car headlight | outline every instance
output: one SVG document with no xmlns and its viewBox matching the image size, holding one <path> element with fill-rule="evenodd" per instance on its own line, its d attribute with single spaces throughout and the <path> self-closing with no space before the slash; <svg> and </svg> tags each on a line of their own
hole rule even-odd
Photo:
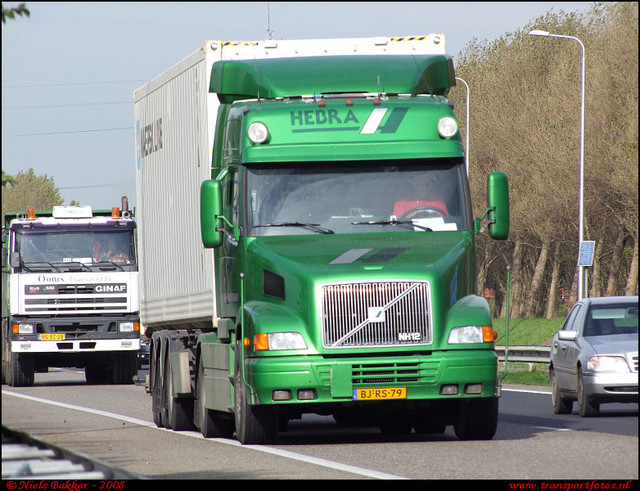
<svg viewBox="0 0 640 491">
<path fill-rule="evenodd" d="M 598 371 L 623 372 L 629 372 L 629 367 L 627 362 L 624 357 L 616 356 L 592 356 L 587 363 L 587 368 L 591 370 Z"/>
<path fill-rule="evenodd" d="M 450 332 L 448 340 L 448 344 L 460 344 L 485 343 L 493 343 L 497 337 L 497 333 L 493 330 L 491 325 L 485 325 L 483 326 L 462 326 L 453 328 Z"/>
<path fill-rule="evenodd" d="M 259 333 L 254 336 L 254 347 L 256 351 L 275 350 L 296 350 L 307 349 L 307 346 L 301 334 L 296 332 L 283 332 L 281 333 Z"/>
</svg>

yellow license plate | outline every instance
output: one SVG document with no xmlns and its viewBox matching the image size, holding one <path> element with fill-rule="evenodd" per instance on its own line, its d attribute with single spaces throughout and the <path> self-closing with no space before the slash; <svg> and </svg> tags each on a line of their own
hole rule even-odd
<svg viewBox="0 0 640 491">
<path fill-rule="evenodd" d="M 65 335 L 66 334 L 63 333 L 59 334 L 40 334 L 40 340 L 45 341 L 60 341 L 65 340 Z"/>
<path fill-rule="evenodd" d="M 375 400 L 398 399 L 405 399 L 407 395 L 407 389 L 404 387 L 397 387 L 393 388 L 371 388 L 353 389 L 353 400 Z"/>
</svg>

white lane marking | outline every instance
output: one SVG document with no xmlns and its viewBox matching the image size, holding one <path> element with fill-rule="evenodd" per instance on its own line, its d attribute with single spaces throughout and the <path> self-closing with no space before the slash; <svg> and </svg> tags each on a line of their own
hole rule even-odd
<svg viewBox="0 0 640 491">
<path fill-rule="evenodd" d="M 557 431 L 564 432 L 573 431 L 573 430 L 566 428 L 547 427 L 545 426 L 534 426 L 534 428 L 539 429 L 553 431 Z"/>
<path fill-rule="evenodd" d="M 502 388 L 502 391 L 516 392 L 534 394 L 551 395 L 551 392 L 545 389 L 539 390 L 533 390 L 510 388 Z M 539 429 L 551 431 L 555 431 L 566 432 L 573 431 L 572 429 L 566 428 L 562 428 L 542 426 L 533 426 L 534 428 Z"/>
<path fill-rule="evenodd" d="M 256 445 L 242 445 L 239 441 L 220 438 L 211 438 L 206 440 L 208 440 L 220 443 L 254 450 L 278 456 L 342 471 L 377 479 L 408 479 L 404 477 L 349 465 L 309 456 L 271 447 Z M 2 394 L 25 399 L 37 402 L 102 416 L 154 429 L 195 438 L 205 439 L 201 433 L 193 431 L 182 431 L 178 432 L 164 428 L 159 428 L 152 422 L 96 409 L 88 408 L 13 392 L 6 390 L 2 390 Z"/>
<path fill-rule="evenodd" d="M 504 387 L 500 390 L 504 391 L 513 392 L 517 392 L 535 394 L 551 395 L 550 389 L 547 391 L 546 389 L 536 390 L 521 389 L 513 388 L 504 388 Z"/>
</svg>

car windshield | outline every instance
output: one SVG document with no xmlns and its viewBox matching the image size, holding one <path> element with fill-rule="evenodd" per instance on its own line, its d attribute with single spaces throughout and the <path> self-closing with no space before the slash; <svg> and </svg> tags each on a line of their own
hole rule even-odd
<svg viewBox="0 0 640 491">
<path fill-rule="evenodd" d="M 117 229 L 113 227 L 79 227 L 40 227 L 36 229 L 21 228 L 17 230 L 15 250 L 20 253 L 20 259 L 21 267 L 26 271 L 88 271 L 108 269 L 131 269 L 135 264 L 134 236 L 132 228 Z"/>
<path fill-rule="evenodd" d="M 471 229 L 465 180 L 464 161 L 459 159 L 404 160 L 401 166 L 395 161 L 341 162 L 323 162 L 299 164 L 256 164 L 247 166 L 246 190 L 248 234 L 253 236 L 328 233 L 349 233 L 455 231 Z"/>
<path fill-rule="evenodd" d="M 616 334 L 621 334 L 638 333 L 638 305 L 637 304 L 625 304 L 593 305 L 590 309 L 586 320 L 585 331 L 585 336 L 600 336 Z"/>
</svg>

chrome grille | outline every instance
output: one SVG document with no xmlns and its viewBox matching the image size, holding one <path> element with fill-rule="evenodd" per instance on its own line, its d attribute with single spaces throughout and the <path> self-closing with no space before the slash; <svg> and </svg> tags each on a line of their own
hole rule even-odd
<svg viewBox="0 0 640 491">
<path fill-rule="evenodd" d="M 322 320 L 323 346 L 329 348 L 426 345 L 431 343 L 431 333 L 429 309 L 429 284 L 425 282 L 399 281 L 380 281 L 325 285 L 322 289 Z"/>
</svg>

